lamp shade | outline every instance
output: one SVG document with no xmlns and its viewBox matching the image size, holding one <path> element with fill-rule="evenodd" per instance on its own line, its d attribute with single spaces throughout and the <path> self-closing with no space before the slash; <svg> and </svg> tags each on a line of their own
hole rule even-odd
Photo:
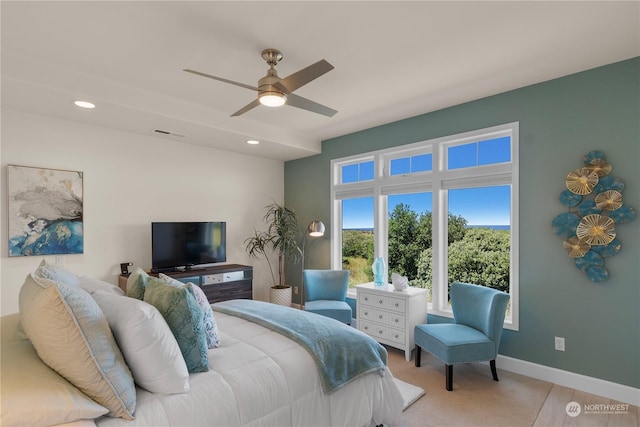
<svg viewBox="0 0 640 427">
<path fill-rule="evenodd" d="M 323 236 L 325 231 L 325 227 L 323 223 L 319 220 L 315 220 L 311 222 L 307 228 L 307 233 L 309 236 L 316 237 Z"/>
</svg>

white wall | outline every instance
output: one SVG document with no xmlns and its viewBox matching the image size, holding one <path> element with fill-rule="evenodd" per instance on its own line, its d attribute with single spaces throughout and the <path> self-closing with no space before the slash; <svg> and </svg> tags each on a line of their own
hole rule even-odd
<svg viewBox="0 0 640 427">
<path fill-rule="evenodd" d="M 3 109 L 2 118 L 0 161 L 2 166 L 0 248 L 0 314 L 18 312 L 18 293 L 26 275 L 37 267 L 43 257 L 8 257 L 8 240 L 6 164 L 84 171 L 84 254 L 63 256 L 65 266 L 74 272 L 117 283 L 120 263 L 128 261 L 145 269 L 151 268 L 151 246 L 150 225 L 152 221 L 227 221 L 227 263 L 254 265 L 254 299 L 268 300 L 269 274 L 265 261 L 248 258 L 243 241 L 253 233 L 254 228 L 263 229 L 263 207 L 272 200 L 283 201 L 283 162 L 179 143 L 163 139 L 122 132 Z M 55 257 L 51 256 L 47 260 L 55 263 Z"/>
</svg>

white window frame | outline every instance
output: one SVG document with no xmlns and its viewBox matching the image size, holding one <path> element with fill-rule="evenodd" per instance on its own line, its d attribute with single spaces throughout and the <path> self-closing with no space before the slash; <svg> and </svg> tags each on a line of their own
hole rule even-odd
<svg viewBox="0 0 640 427">
<path fill-rule="evenodd" d="M 342 199 L 374 196 L 374 256 L 387 258 L 388 220 L 387 195 L 417 192 L 432 192 L 433 200 L 432 212 L 433 230 L 433 279 L 432 301 L 429 305 L 429 313 L 452 318 L 453 314 L 447 303 L 447 246 L 448 190 L 452 189 L 507 185 L 511 185 L 510 250 L 510 287 L 511 307 L 510 314 L 505 320 L 504 327 L 513 330 L 519 330 L 519 168 L 519 123 L 515 122 L 405 145 L 331 160 L 332 241 L 331 246 L 331 269 L 342 269 Z M 493 139 L 509 135 L 511 143 L 511 161 L 473 167 L 447 170 L 447 149 L 452 146 Z M 433 170 L 390 176 L 389 169 L 391 159 L 432 153 Z M 370 180 L 341 184 L 342 166 L 374 160 L 374 179 Z"/>
</svg>

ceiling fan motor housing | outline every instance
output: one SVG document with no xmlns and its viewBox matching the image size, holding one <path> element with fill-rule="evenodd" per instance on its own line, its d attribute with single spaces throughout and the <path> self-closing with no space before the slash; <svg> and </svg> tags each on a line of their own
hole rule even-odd
<svg viewBox="0 0 640 427">
<path fill-rule="evenodd" d="M 273 85 L 281 80 L 272 64 L 272 68 L 267 71 L 267 75 L 258 81 L 258 91 L 259 89 L 258 98 L 262 104 L 268 106 L 279 106 L 285 104 L 287 99 L 287 94 Z"/>
</svg>

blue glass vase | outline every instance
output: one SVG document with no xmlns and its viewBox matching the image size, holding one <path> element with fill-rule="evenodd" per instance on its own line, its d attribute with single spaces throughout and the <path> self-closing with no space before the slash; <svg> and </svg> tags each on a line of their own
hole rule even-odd
<svg viewBox="0 0 640 427">
<path fill-rule="evenodd" d="M 381 257 L 376 257 L 372 265 L 372 268 L 374 276 L 374 281 L 375 285 L 380 286 L 385 285 L 384 277 L 385 265 L 384 259 Z"/>
</svg>

